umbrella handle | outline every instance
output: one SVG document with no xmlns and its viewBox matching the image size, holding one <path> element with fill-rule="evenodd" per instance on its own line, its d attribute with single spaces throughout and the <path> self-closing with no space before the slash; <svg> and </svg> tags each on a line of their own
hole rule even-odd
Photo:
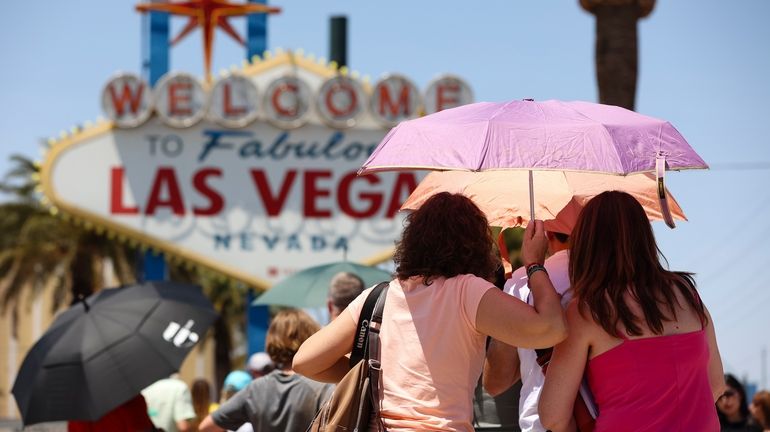
<svg viewBox="0 0 770 432">
<path fill-rule="evenodd" d="M 532 223 L 535 219 L 534 193 L 533 180 L 533 171 L 529 169 L 529 189 L 530 211 L 530 220 Z"/>
<path fill-rule="evenodd" d="M 662 215 L 665 223 L 673 230 L 676 226 L 670 211 L 665 186 L 665 167 L 666 163 L 665 156 L 659 154 L 656 158 L 656 167 L 657 189 Z"/>
</svg>

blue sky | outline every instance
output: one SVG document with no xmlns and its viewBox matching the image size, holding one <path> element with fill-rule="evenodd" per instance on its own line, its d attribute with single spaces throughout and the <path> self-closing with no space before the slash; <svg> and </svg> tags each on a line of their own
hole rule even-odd
<svg viewBox="0 0 770 432">
<path fill-rule="evenodd" d="M 770 25 L 770 1 L 748 0 L 729 4 L 712 0 L 660 0 L 651 16 L 639 22 L 640 67 L 636 111 L 671 121 L 713 169 L 709 171 L 672 173 L 666 179 L 690 220 L 673 230 L 655 224 L 658 240 L 673 269 L 695 271 L 701 293 L 714 318 L 726 370 L 761 383 L 760 352 L 770 344 L 770 286 L 770 252 L 766 246 L 770 233 L 770 140 L 766 131 L 770 118 Z M 349 62 L 352 68 L 375 78 L 387 72 L 400 72 L 413 79 L 422 90 L 437 73 L 452 72 L 468 80 L 478 100 L 534 99 L 597 100 L 593 60 L 594 18 L 579 8 L 577 0 L 556 2 L 490 0 L 482 3 L 423 1 L 366 2 L 329 0 L 321 2 L 274 1 L 284 12 L 269 19 L 269 45 L 328 57 L 328 19 L 333 14 L 346 14 L 349 19 Z M 7 155 L 17 152 L 40 158 L 39 142 L 100 115 L 99 97 L 103 83 L 116 71 L 141 72 L 141 24 L 130 0 L 76 0 L 64 2 L 15 2 L 6 8 L 0 23 L 0 172 L 8 171 Z M 196 32 L 172 50 L 172 69 L 202 74 L 200 33 Z M 242 62 L 243 50 L 219 32 L 214 54 L 214 71 Z M 177 31 L 185 20 L 174 19 L 173 28 Z M 242 30 L 244 22 L 235 20 L 236 27 Z"/>
</svg>

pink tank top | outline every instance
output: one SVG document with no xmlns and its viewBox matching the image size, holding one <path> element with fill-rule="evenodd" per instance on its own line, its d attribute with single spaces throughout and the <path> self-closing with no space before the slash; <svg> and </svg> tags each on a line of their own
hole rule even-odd
<svg viewBox="0 0 770 432">
<path fill-rule="evenodd" d="M 702 329 L 694 332 L 664 336 L 635 339 L 626 339 L 619 345 L 589 360 L 587 371 L 588 382 L 599 410 L 595 432 L 649 431 L 661 432 L 665 431 L 676 432 L 683 431 L 718 432 L 720 428 L 708 376 L 709 350 L 706 331 Z"/>
</svg>

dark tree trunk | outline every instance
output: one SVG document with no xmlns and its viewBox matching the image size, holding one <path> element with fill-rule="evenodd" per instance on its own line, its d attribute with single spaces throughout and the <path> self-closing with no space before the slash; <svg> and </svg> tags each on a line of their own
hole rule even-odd
<svg viewBox="0 0 770 432">
<path fill-rule="evenodd" d="M 230 330 L 226 321 L 220 311 L 220 315 L 214 323 L 215 361 L 215 385 L 218 396 L 221 393 L 223 384 L 226 377 L 232 367 L 230 354 L 232 346 Z"/>
<path fill-rule="evenodd" d="M 94 278 L 93 258 L 94 248 L 89 244 L 81 240 L 71 265 L 70 272 L 72 279 L 72 293 L 73 295 L 72 304 L 78 303 L 80 298 L 86 298 L 95 292 L 97 288 Z"/>
<path fill-rule="evenodd" d="M 640 15 L 639 6 L 635 3 L 623 5 L 604 5 L 598 6 L 592 11 L 596 17 L 596 37 L 595 56 L 600 103 L 620 106 L 631 110 L 635 109 L 635 97 L 637 81 L 638 59 L 637 32 L 637 20 Z"/>
</svg>

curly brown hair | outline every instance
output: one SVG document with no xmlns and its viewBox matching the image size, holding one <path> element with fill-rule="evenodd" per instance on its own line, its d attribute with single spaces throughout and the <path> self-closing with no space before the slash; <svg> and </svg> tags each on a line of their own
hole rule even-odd
<svg viewBox="0 0 770 432">
<path fill-rule="evenodd" d="M 486 217 L 470 199 L 460 194 L 441 192 L 428 199 L 420 208 L 407 216 L 406 223 L 401 240 L 397 242 L 393 260 L 396 265 L 396 276 L 402 280 L 415 276 L 422 276 L 427 285 L 433 278 L 441 276 L 448 278 L 463 274 L 473 274 L 488 280 L 493 276 L 500 260 L 493 242 Z"/>
<path fill-rule="evenodd" d="M 294 356 L 303 342 L 319 330 L 320 326 L 306 313 L 300 310 L 294 309 L 287 309 L 279 312 L 273 319 L 268 329 L 266 337 L 266 351 L 273 361 L 279 368 L 290 367 Z"/>
<path fill-rule="evenodd" d="M 764 429 L 770 428 L 770 392 L 762 390 L 756 393 L 753 398 L 752 403 L 759 412 L 761 416 L 761 419 L 758 415 L 756 419 Z"/>
</svg>

